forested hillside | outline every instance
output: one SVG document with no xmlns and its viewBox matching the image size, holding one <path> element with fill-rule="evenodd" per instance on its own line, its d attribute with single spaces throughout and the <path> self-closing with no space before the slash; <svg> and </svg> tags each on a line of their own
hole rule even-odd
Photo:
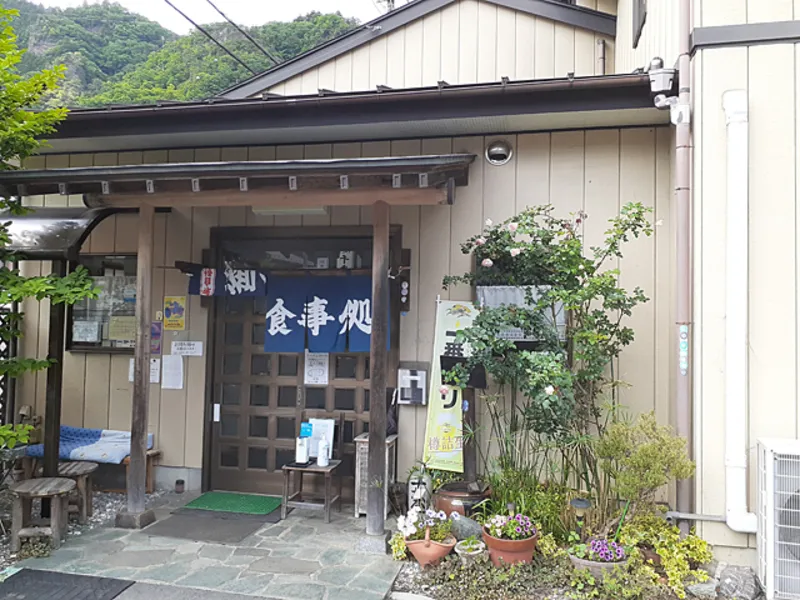
<svg viewBox="0 0 800 600">
<path fill-rule="evenodd" d="M 59 64 L 67 66 L 66 78 L 56 97 L 49 101 L 54 104 L 73 105 L 81 96 L 99 91 L 103 83 L 119 75 L 131 66 L 144 62 L 151 53 L 177 37 L 174 33 L 143 17 L 129 12 L 117 4 L 109 3 L 89 5 L 61 10 L 49 9 L 25 0 L 0 0 L 4 7 L 20 11 L 14 23 L 20 47 L 27 50 L 20 67 L 23 73 Z"/>
<path fill-rule="evenodd" d="M 66 78 L 57 94 L 48 100 L 48 104 L 69 106 L 141 103 L 163 100 L 196 100 L 209 97 L 250 76 L 251 72 L 231 58 L 199 31 L 180 37 L 156 23 L 109 1 L 66 9 L 45 8 L 28 0 L 0 0 L 0 5 L 20 12 L 14 23 L 20 46 L 27 51 L 20 68 L 23 73 L 63 63 L 67 67 Z M 281 60 L 286 60 L 334 37 L 357 25 L 357 21 L 334 14 L 311 13 L 292 22 L 274 22 L 247 29 L 248 33 L 268 48 Z M 260 72 L 273 65 L 267 57 L 232 26 L 225 22 L 206 26 L 209 31 L 253 70 Z"/>
<path fill-rule="evenodd" d="M 229 56 L 198 30 L 169 43 L 151 54 L 148 59 L 122 76 L 104 85 L 100 93 L 84 98 L 82 104 L 101 105 L 151 102 L 157 100 L 195 100 L 209 97 L 251 76 L 251 72 Z M 358 24 L 356 20 L 344 18 L 339 14 L 310 13 L 291 22 L 272 22 L 262 26 L 246 29 L 250 35 L 282 60 L 289 59 L 345 32 Z M 216 23 L 205 28 L 254 71 L 261 72 L 272 66 L 272 62 L 251 42 L 227 23 Z"/>
</svg>

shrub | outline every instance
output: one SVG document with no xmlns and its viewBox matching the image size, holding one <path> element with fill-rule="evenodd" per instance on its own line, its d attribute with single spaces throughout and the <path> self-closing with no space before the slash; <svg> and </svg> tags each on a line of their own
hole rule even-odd
<svg viewBox="0 0 800 600">
<path fill-rule="evenodd" d="M 660 559 L 660 565 L 648 565 L 655 572 L 662 572 L 670 589 L 680 598 L 686 598 L 685 585 L 695 582 L 707 580 L 708 576 L 699 566 L 712 560 L 713 556 L 707 543 L 693 533 L 683 538 L 680 530 L 655 514 L 636 516 L 621 527 L 620 541 L 624 544 L 654 551 Z"/>
<path fill-rule="evenodd" d="M 656 491 L 676 479 L 686 479 L 694 474 L 695 464 L 689 459 L 685 440 L 677 436 L 670 427 L 658 425 L 654 413 L 648 413 L 639 416 L 634 422 L 619 421 L 611 425 L 599 439 L 597 445 L 597 453 L 601 460 L 601 467 L 612 477 L 618 495 L 636 505 L 654 503 Z"/>
</svg>

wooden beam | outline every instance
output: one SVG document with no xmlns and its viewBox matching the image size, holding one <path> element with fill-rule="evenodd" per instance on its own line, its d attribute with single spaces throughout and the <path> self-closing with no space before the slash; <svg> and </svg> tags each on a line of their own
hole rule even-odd
<svg viewBox="0 0 800 600">
<path fill-rule="evenodd" d="M 389 232 L 390 206 L 385 202 L 376 202 L 373 207 L 372 294 L 372 325 L 370 347 L 370 418 L 368 460 L 367 535 L 385 535 L 385 485 L 387 409 L 388 347 L 390 301 L 388 273 L 389 269 Z"/>
<path fill-rule="evenodd" d="M 149 204 L 142 204 L 139 209 L 137 268 L 137 280 L 136 313 L 137 329 L 135 341 L 130 463 L 127 472 L 127 512 L 134 515 L 145 512 L 147 439 L 150 361 L 150 341 L 151 321 L 150 317 L 153 255 L 154 206 Z"/>
<path fill-rule="evenodd" d="M 299 190 L 294 192 L 287 190 L 252 190 L 248 192 L 229 191 L 181 192 L 162 192 L 147 197 L 147 202 L 159 207 L 167 208 L 252 206 L 261 208 L 288 209 L 316 208 L 330 206 L 369 206 L 378 201 L 397 206 L 436 205 L 448 203 L 448 190 L 436 188 L 411 188 L 403 189 L 381 188 L 368 188 L 366 189 L 334 190 Z M 91 206 L 110 206 L 122 208 L 139 208 L 145 194 L 113 194 L 105 196 L 91 196 Z"/>
</svg>

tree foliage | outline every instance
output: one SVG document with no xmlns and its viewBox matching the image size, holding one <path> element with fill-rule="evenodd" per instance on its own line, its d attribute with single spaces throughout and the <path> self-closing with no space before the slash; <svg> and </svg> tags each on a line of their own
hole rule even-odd
<svg viewBox="0 0 800 600">
<path fill-rule="evenodd" d="M 14 26 L 19 36 L 18 43 L 25 52 L 19 66 L 21 73 L 30 73 L 62 64 L 66 67 L 66 78 L 60 87 L 45 98 L 48 105 L 55 106 L 74 105 L 80 96 L 97 91 L 103 82 L 146 60 L 149 55 L 178 36 L 157 23 L 128 11 L 118 4 L 106 1 L 99 4 L 88 4 L 68 9 L 46 8 L 25 0 L 0 0 L 5 7 L 20 12 Z"/>
<path fill-rule="evenodd" d="M 63 64 L 66 68 L 63 83 L 42 99 L 49 106 L 93 106 L 205 99 L 253 75 L 197 30 L 182 37 L 110 0 L 65 9 L 47 8 L 26 0 L 0 0 L 0 5 L 20 11 L 15 25 L 24 54 L 19 65 L 20 72 L 26 74 Z M 288 60 L 357 26 L 358 20 L 345 18 L 339 13 L 326 14 L 312 12 L 291 22 L 273 22 L 260 26 L 247 28 L 248 33 L 283 60 Z M 213 35 L 257 73 L 274 66 L 264 54 L 227 22 L 207 25 Z"/>
<path fill-rule="evenodd" d="M 84 96 L 80 103 L 92 106 L 147 103 L 159 100 L 176 101 L 198 100 L 210 97 L 252 76 L 251 72 L 228 55 L 198 30 L 168 43 L 161 49 L 153 53 L 141 64 L 105 84 L 97 94 Z M 272 22 L 262 26 L 249 28 L 248 33 L 282 59 L 287 60 L 333 38 L 338 36 L 357 25 L 357 20 L 344 18 L 340 13 L 328 14 L 312 12 L 291 22 Z M 275 66 L 265 55 L 232 26 L 226 23 L 217 23 L 205 28 L 254 71 L 261 72 Z"/>
<path fill-rule="evenodd" d="M 30 108 L 38 105 L 44 95 L 56 89 L 58 83 L 63 77 L 63 67 L 48 69 L 25 76 L 20 75 L 19 68 L 23 53 L 18 49 L 12 21 L 17 12 L 0 8 L 0 169 L 6 170 L 13 169 L 26 158 L 36 153 L 41 145 L 41 137 L 53 132 L 56 126 L 66 115 L 66 109 L 54 109 L 34 111 Z M 0 309 L 6 310 L 14 303 L 18 303 L 28 298 L 70 304 L 94 295 L 91 279 L 85 270 L 80 269 L 63 278 L 52 275 L 24 277 L 15 265 L 16 256 L 8 250 L 10 240 L 8 222 L 0 223 Z M 17 357 L 0 360 L 0 375 L 18 376 L 26 372 L 44 369 L 51 365 L 50 361 Z M 7 313 L 5 323 L 0 328 L 0 339 L 6 343 L 21 336 L 22 313 Z M 19 198 L 0 198 L 0 209 L 6 216 L 23 214 L 27 209 L 23 207 Z"/>
</svg>

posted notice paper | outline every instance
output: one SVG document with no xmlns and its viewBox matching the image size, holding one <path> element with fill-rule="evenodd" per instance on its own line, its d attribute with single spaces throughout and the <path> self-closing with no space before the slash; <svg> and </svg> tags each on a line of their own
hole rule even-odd
<svg viewBox="0 0 800 600">
<path fill-rule="evenodd" d="M 162 360 L 163 364 L 162 383 L 161 385 L 162 389 L 182 390 L 184 386 L 184 361 L 183 356 L 177 355 L 163 355 Z"/>
</svg>

